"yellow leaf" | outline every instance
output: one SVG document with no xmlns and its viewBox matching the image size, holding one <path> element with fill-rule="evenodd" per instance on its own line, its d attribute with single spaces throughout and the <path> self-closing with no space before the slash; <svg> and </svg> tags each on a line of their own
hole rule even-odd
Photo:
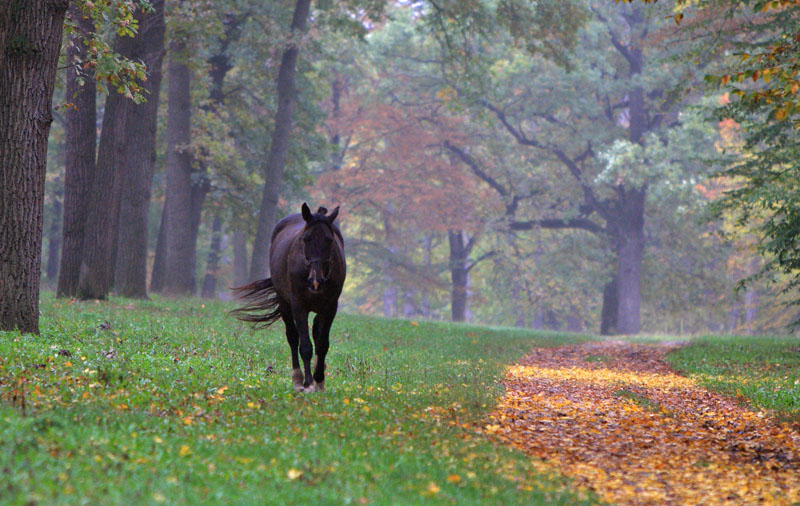
<svg viewBox="0 0 800 506">
<path fill-rule="evenodd" d="M 417 321 L 411 321 L 410 324 L 411 325 L 415 327 L 419 327 L 417 326 L 419 325 Z"/>
<path fill-rule="evenodd" d="M 66 367 L 68 367 L 72 366 L 72 365 L 71 361 L 68 361 L 64 363 L 65 368 Z"/>
<path fill-rule="evenodd" d="M 249 402 L 247 404 L 247 407 L 252 409 L 258 407 L 257 403 Z"/>
<path fill-rule="evenodd" d="M 291 480 L 294 480 L 302 476 L 303 472 L 294 468 L 290 468 L 287 473 L 287 477 Z"/>
<path fill-rule="evenodd" d="M 163 443 L 163 439 L 158 436 L 155 436 L 153 439 L 155 443 L 161 444 Z"/>
<path fill-rule="evenodd" d="M 153 496 L 154 501 L 158 502 L 160 503 L 165 501 L 167 499 L 166 498 L 163 494 L 156 492 L 158 493 L 154 493 Z"/>
<path fill-rule="evenodd" d="M 117 405 L 117 409 L 120 410 L 128 410 L 128 405 L 123 403 L 121 403 Z"/>
<path fill-rule="evenodd" d="M 450 474 L 446 480 L 450 483 L 460 483 L 461 481 L 461 477 L 457 474 Z"/>
<path fill-rule="evenodd" d="M 187 425 L 192 425 L 192 423 L 193 421 L 191 416 L 187 416 L 183 418 L 183 423 Z"/>
<path fill-rule="evenodd" d="M 222 395 L 228 388 L 228 386 L 224 386 L 217 389 L 217 394 Z"/>
<path fill-rule="evenodd" d="M 438 494 L 439 490 L 440 492 L 440 487 L 438 487 L 435 483 L 431 482 L 430 482 L 427 488 L 427 491 L 433 494 Z"/>
<path fill-rule="evenodd" d="M 179 455 L 183 457 L 186 456 L 190 455 L 192 452 L 191 448 L 187 445 L 182 445 L 179 451 Z"/>
</svg>

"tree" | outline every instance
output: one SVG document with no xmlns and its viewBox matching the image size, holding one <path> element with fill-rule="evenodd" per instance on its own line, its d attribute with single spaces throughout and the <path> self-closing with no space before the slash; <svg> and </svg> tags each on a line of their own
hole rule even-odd
<svg viewBox="0 0 800 506">
<path fill-rule="evenodd" d="M 83 240 L 89 197 L 88 192 L 95 169 L 96 135 L 96 90 L 93 65 L 84 67 L 83 63 L 89 61 L 89 47 L 84 41 L 94 36 L 94 21 L 88 14 L 83 12 L 77 3 L 71 3 L 68 16 L 75 21 L 76 28 L 67 41 L 67 59 L 65 101 L 68 105 L 65 111 L 65 181 L 64 196 L 63 241 L 57 292 L 58 297 L 73 297 L 77 294 L 80 266 L 83 250 Z"/>
<path fill-rule="evenodd" d="M 191 72 L 188 61 L 189 57 L 188 26 L 174 30 L 171 38 L 168 71 L 169 85 L 168 92 L 167 133 L 168 141 L 167 164 L 167 193 L 169 197 L 166 201 L 166 235 L 164 293 L 175 296 L 195 294 L 196 284 L 194 271 L 196 254 L 196 236 L 193 237 L 192 208 L 195 203 L 193 197 L 193 187 L 198 183 L 192 180 L 191 121 Z"/>
<path fill-rule="evenodd" d="M 0 58 L 0 130 L 3 134 L 0 138 L 0 330 L 15 330 L 38 333 L 38 307 L 41 260 L 45 167 L 47 140 L 52 119 L 52 99 L 64 19 L 68 5 L 67 0 L 32 0 L 24 3 L 6 2 L 6 6 L 0 8 L 0 18 L 6 17 L 0 32 L 0 49 L 4 49 Z"/>
<path fill-rule="evenodd" d="M 121 161 L 122 169 L 120 176 L 123 181 L 119 215 L 114 279 L 116 292 L 122 296 L 140 298 L 147 298 L 147 236 L 151 191 L 156 153 L 156 140 L 157 118 L 162 75 L 162 64 L 164 53 L 165 21 L 165 0 L 153 0 L 151 4 L 152 10 L 139 22 L 139 32 L 134 40 L 138 45 L 132 52 L 147 67 L 147 79 L 142 85 L 142 90 L 146 95 L 146 101 L 135 106 L 127 127 L 126 158 Z"/>
<path fill-rule="evenodd" d="M 110 93 L 106 98 L 102 129 L 94 173 L 91 177 L 89 195 L 93 195 L 88 205 L 79 276 L 78 296 L 83 299 L 103 299 L 107 297 L 113 284 L 116 248 L 118 242 L 120 207 L 125 179 L 130 163 L 152 163 L 151 157 L 154 150 L 138 143 L 149 139 L 147 132 L 151 127 L 147 124 L 140 126 L 139 121 L 148 122 L 153 117 L 145 112 L 148 107 L 136 103 L 137 95 L 120 85 L 116 93 Z M 133 33 L 124 33 L 116 37 L 115 50 L 127 61 L 137 61 L 146 59 L 152 62 L 158 62 L 159 49 L 149 46 L 163 40 L 158 34 L 163 31 L 163 24 L 159 20 L 163 15 L 163 2 L 154 2 L 155 9 L 148 11 L 137 9 L 133 17 L 135 26 L 141 26 L 149 31 L 149 37 L 132 37 Z M 143 69 L 133 71 L 133 78 L 139 82 L 147 81 Z M 129 136 L 133 132 L 143 137 L 135 141 Z M 140 87 L 134 82 L 135 89 L 141 102 Z M 134 147 L 142 150 L 133 153 Z"/>
<path fill-rule="evenodd" d="M 292 124 L 296 92 L 295 87 L 295 76 L 299 47 L 296 37 L 301 37 L 307 23 L 311 0 L 297 0 L 291 24 L 290 40 L 282 55 L 277 82 L 277 94 L 278 108 L 275 114 L 274 127 L 271 139 L 271 146 L 265 169 L 265 180 L 259 212 L 258 229 L 254 241 L 250 275 L 253 280 L 267 276 L 270 237 L 276 221 L 276 212 Z"/>
<path fill-rule="evenodd" d="M 733 100 L 718 110 L 719 118 L 732 118 L 742 125 L 744 144 L 737 161 L 723 160 L 724 169 L 719 173 L 740 182 L 736 188 L 729 190 L 716 204 L 717 218 L 726 212 L 737 213 L 739 225 L 758 223 L 759 251 L 767 260 L 759 274 L 742 280 L 744 285 L 771 274 L 780 273 L 785 276 L 784 293 L 797 293 L 800 283 L 800 203 L 798 197 L 800 182 L 800 166 L 798 159 L 797 130 L 800 124 L 800 63 L 796 56 L 800 47 L 800 2 L 793 0 L 770 1 L 762 0 L 726 1 L 719 2 L 707 0 L 691 5 L 683 0 L 678 0 L 679 9 L 674 18 L 688 32 L 722 33 L 724 37 L 715 36 L 705 50 L 719 54 L 728 49 L 735 55 L 718 71 L 707 76 L 707 80 L 729 92 Z M 713 24 L 709 27 L 709 19 L 731 20 L 721 29 Z M 800 304 L 800 297 L 794 296 L 791 302 L 796 305 Z M 641 0 L 646 4 L 656 0 Z M 800 325 L 800 318 L 793 325 Z"/>
</svg>

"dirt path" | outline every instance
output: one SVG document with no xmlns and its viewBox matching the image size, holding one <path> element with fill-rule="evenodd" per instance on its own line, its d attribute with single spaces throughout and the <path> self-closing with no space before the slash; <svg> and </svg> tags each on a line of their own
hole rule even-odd
<svg viewBox="0 0 800 506">
<path fill-rule="evenodd" d="M 595 491 L 604 500 L 618 504 L 792 504 L 800 501 L 800 434 L 764 415 L 741 407 L 735 401 L 702 389 L 690 379 L 675 374 L 661 358 L 676 345 L 645 345 L 611 342 L 537 350 L 509 369 L 505 380 L 506 396 L 492 415 L 494 422 L 484 430 L 544 461 L 541 467 L 572 477 L 578 485 Z"/>
</svg>

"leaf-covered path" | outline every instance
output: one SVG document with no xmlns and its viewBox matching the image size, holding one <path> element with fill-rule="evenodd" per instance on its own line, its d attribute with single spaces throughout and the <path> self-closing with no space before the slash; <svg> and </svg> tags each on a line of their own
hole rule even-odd
<svg viewBox="0 0 800 506">
<path fill-rule="evenodd" d="M 537 350 L 509 369 L 505 379 L 506 394 L 484 430 L 542 460 L 542 469 L 553 469 L 574 479 L 578 485 L 595 491 L 601 499 L 618 504 L 788 504 L 800 502 L 800 434 L 760 413 L 753 412 L 731 399 L 700 388 L 693 380 L 675 374 L 662 359 L 671 345 L 639 345 L 617 342 L 606 342 Z"/>
</svg>

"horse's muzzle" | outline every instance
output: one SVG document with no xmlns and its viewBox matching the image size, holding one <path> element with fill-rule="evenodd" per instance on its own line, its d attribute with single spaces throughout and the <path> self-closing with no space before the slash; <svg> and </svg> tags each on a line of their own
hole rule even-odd
<svg viewBox="0 0 800 506">
<path fill-rule="evenodd" d="M 310 266 L 308 278 L 308 289 L 313 293 L 319 293 L 325 283 L 328 279 L 330 272 L 329 262 L 312 262 Z"/>
</svg>

